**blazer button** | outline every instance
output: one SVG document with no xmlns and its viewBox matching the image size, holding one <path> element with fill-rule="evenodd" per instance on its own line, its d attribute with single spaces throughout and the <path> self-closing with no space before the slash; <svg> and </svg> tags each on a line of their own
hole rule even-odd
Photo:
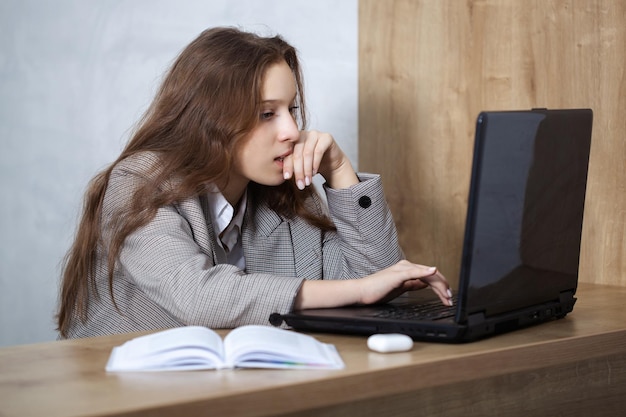
<svg viewBox="0 0 626 417">
<path fill-rule="evenodd" d="M 358 201 L 359 205 L 363 208 L 367 208 L 370 207 L 372 202 L 370 197 L 366 196 L 361 196 Z"/>
</svg>

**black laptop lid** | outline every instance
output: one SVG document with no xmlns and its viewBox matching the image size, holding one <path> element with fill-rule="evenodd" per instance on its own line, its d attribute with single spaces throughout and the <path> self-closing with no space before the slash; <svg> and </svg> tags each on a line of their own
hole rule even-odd
<svg viewBox="0 0 626 417">
<path fill-rule="evenodd" d="M 464 322 L 470 314 L 481 312 L 488 316 L 559 298 L 561 292 L 570 290 L 574 293 L 577 285 L 580 245 L 592 124 L 592 111 L 587 109 L 482 112 L 477 121 L 474 156 L 461 271 L 458 321 Z"/>
</svg>

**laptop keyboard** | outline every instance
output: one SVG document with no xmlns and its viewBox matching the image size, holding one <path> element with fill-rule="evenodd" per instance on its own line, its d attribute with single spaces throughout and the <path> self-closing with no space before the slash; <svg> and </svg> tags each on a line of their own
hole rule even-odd
<svg viewBox="0 0 626 417">
<path fill-rule="evenodd" d="M 434 301 L 419 304 L 394 306 L 392 305 L 372 315 L 372 317 L 389 319 L 412 320 L 436 320 L 455 316 L 456 311 L 456 307 L 443 305 L 440 300 L 432 300 Z M 456 299 L 453 299 L 454 305 L 456 305 Z"/>
</svg>

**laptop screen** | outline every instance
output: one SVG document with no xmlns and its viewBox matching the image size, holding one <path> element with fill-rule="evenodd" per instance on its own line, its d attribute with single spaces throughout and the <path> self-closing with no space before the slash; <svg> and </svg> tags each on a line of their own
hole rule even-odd
<svg viewBox="0 0 626 417">
<path fill-rule="evenodd" d="M 478 118 L 474 156 L 461 276 L 463 315 L 482 311 L 487 316 L 559 298 L 559 292 L 576 289 L 591 132 L 592 118 L 591 109 L 575 110 L 540 110 L 513 112 L 482 112 Z"/>
</svg>

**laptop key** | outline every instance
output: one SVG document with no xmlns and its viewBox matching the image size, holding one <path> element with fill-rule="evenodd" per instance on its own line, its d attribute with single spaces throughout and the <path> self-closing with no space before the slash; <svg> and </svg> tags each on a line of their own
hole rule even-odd
<svg viewBox="0 0 626 417">
<path fill-rule="evenodd" d="M 421 320 L 425 319 L 432 320 L 440 319 L 454 316 L 456 311 L 455 307 L 446 306 L 437 301 L 436 302 L 412 305 L 390 306 L 385 309 L 371 315 L 372 317 L 381 318 L 385 318 L 407 320 L 413 320 L 417 319 Z"/>
</svg>

